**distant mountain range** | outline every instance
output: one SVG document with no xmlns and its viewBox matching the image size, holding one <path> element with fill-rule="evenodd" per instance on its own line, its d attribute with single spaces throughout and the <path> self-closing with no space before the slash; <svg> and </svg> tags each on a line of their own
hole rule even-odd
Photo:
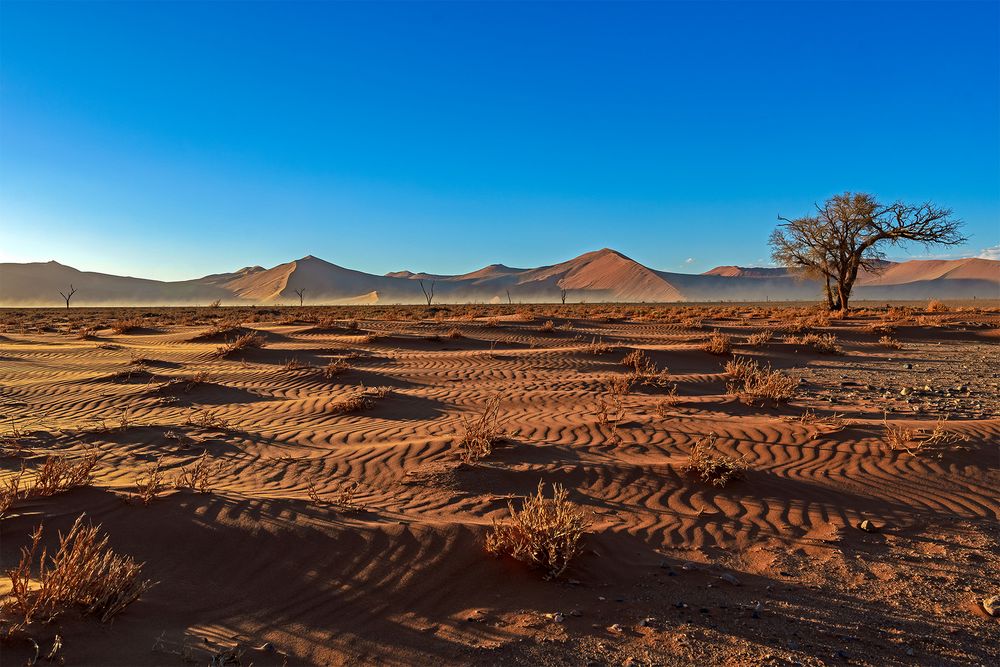
<svg viewBox="0 0 1000 667">
<path fill-rule="evenodd" d="M 380 276 L 349 269 L 309 256 L 267 269 L 257 266 L 191 280 L 169 282 L 80 271 L 53 261 L 45 263 L 0 263 L 0 306 L 55 306 L 63 303 L 59 294 L 71 284 L 78 290 L 71 304 L 78 306 L 113 305 L 178 305 L 205 304 L 220 300 L 224 304 L 298 304 L 296 290 L 304 289 L 306 304 L 386 304 L 425 303 L 420 281 L 427 290 L 434 289 L 434 303 L 559 302 L 561 291 L 566 290 L 568 302 L 637 302 L 817 300 L 821 297 L 820 284 L 795 277 L 785 269 L 721 266 L 697 275 L 659 271 L 643 265 L 612 249 L 601 249 L 555 265 L 533 268 L 511 268 L 498 263 L 467 274 L 453 276 L 399 271 Z M 1000 298 L 1000 261 L 970 258 L 953 260 L 914 260 L 898 263 L 886 262 L 882 273 L 860 275 L 855 295 L 857 299 L 895 300 Z"/>
</svg>

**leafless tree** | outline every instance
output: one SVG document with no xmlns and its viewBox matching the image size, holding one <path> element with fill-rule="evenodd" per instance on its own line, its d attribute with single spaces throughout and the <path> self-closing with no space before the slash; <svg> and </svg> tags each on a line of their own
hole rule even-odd
<svg viewBox="0 0 1000 667">
<path fill-rule="evenodd" d="M 295 289 L 293 290 L 298 296 L 300 300 L 300 308 L 303 304 L 304 298 L 305 288 L 301 288 L 303 289 Z"/>
<path fill-rule="evenodd" d="M 71 283 L 70 288 L 68 293 L 59 292 L 62 297 L 65 301 L 67 310 L 70 308 L 70 301 L 73 296 L 77 291 Z"/>
<path fill-rule="evenodd" d="M 564 287 L 560 289 L 560 294 L 561 304 L 565 305 L 566 300 L 567 296 L 567 291 Z"/>
<path fill-rule="evenodd" d="M 962 221 L 953 217 L 950 209 L 941 208 L 929 202 L 917 205 L 900 202 L 884 205 L 869 193 L 846 193 L 829 198 L 822 206 L 816 204 L 816 214 L 792 220 L 779 216 L 781 223 L 769 238 L 773 258 L 778 264 L 797 270 L 805 276 L 824 280 L 828 308 L 847 312 L 852 290 L 860 270 L 878 274 L 885 266 L 885 248 L 913 242 L 926 246 L 937 245 L 955 246 L 967 240 L 960 232 Z"/>
<path fill-rule="evenodd" d="M 426 289 L 423 280 L 418 280 L 420 286 L 426 300 L 428 306 L 430 306 L 434 297 L 434 293 L 435 281 L 431 281 L 430 288 L 429 290 Z"/>
<path fill-rule="evenodd" d="M 512 303 L 511 295 L 510 294 L 509 289 L 506 290 L 506 295 L 508 300 L 508 304 L 511 305 Z"/>
</svg>

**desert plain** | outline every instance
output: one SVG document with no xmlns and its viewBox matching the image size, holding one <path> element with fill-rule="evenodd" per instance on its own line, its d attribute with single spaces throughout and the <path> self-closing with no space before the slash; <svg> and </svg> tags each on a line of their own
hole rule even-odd
<svg viewBox="0 0 1000 667">
<path fill-rule="evenodd" d="M 990 615 L 1000 576 L 1000 302 L 860 304 L 844 318 L 801 304 L 430 306 L 6 309 L 0 313 L 0 485 L 5 491 L 0 531 L 3 663 L 89 665 L 509 664 L 514 665 L 955 665 L 1000 663 L 1000 619 Z M 36 589 L 42 548 L 51 559 L 78 520 L 107 537 L 107 548 L 131 564 L 139 596 L 115 609 L 69 602 L 27 619 L 15 589 Z M 585 526 L 574 557 L 558 574 L 485 548 L 495 524 L 504 525 L 541 484 L 547 498 L 558 484 Z"/>
</svg>

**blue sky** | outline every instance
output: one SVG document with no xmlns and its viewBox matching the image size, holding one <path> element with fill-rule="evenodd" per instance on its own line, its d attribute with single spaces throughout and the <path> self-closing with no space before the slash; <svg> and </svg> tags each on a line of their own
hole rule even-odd
<svg viewBox="0 0 1000 667">
<path fill-rule="evenodd" d="M 873 192 L 888 200 L 931 200 L 950 207 L 967 223 L 970 244 L 948 253 L 975 256 L 1000 242 L 1000 3 L 642 3 L 630 4 L 428 3 L 18 3 L 0 2 L 0 261 L 58 261 L 84 269 L 176 280 L 257 263 L 268 266 L 308 254 L 374 273 L 403 269 L 461 273 L 496 261 L 523 267 L 555 262 L 609 246 L 655 268 L 696 272 L 718 265 L 766 263 L 766 241 L 778 215 L 806 214 L 813 202 L 847 189 Z"/>
</svg>

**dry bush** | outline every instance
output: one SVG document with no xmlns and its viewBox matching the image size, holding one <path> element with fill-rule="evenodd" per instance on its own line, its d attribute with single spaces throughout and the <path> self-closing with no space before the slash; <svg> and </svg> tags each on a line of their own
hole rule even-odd
<svg viewBox="0 0 1000 667">
<path fill-rule="evenodd" d="M 926 311 L 930 313 L 938 313 L 949 312 L 950 308 L 946 305 L 940 301 L 935 299 L 936 300 L 932 300 L 927 304 Z"/>
<path fill-rule="evenodd" d="M 207 451 L 191 464 L 180 469 L 173 482 L 174 488 L 195 490 L 201 493 L 210 493 L 215 487 L 222 476 L 225 467 L 223 461 L 213 461 L 209 459 Z"/>
<path fill-rule="evenodd" d="M 733 367 L 732 372 L 740 375 L 734 375 L 735 381 L 730 383 L 727 389 L 730 394 L 737 396 L 745 402 L 754 404 L 768 400 L 782 402 L 789 399 L 794 395 L 797 384 L 796 380 L 778 371 L 772 370 L 769 366 L 762 367 L 752 359 Z"/>
<path fill-rule="evenodd" d="M 114 333 L 119 334 L 127 334 L 142 329 L 145 323 L 143 318 L 139 316 L 131 316 L 129 317 L 119 318 L 112 323 L 111 328 Z"/>
<path fill-rule="evenodd" d="M 23 490 L 22 497 L 44 497 L 53 495 L 70 489 L 88 484 L 97 461 L 97 455 L 92 453 L 75 460 L 59 455 L 49 456 L 35 475 L 32 486 Z"/>
<path fill-rule="evenodd" d="M 879 343 L 883 348 L 895 350 L 899 350 L 904 347 L 901 341 L 892 337 L 888 335 L 884 335 L 879 339 Z"/>
<path fill-rule="evenodd" d="M 320 372 L 324 379 L 329 380 L 352 369 L 352 367 L 345 359 L 337 359 L 320 368 Z"/>
<path fill-rule="evenodd" d="M 257 333 L 249 332 L 238 337 L 224 345 L 217 348 L 215 355 L 218 357 L 226 357 L 252 349 L 259 349 L 266 346 L 266 342 L 263 336 Z"/>
<path fill-rule="evenodd" d="M 728 335 L 715 331 L 709 338 L 703 346 L 702 349 L 707 352 L 718 355 L 725 355 L 730 353 L 732 348 L 731 338 Z"/>
<path fill-rule="evenodd" d="M 676 384 L 670 386 L 669 390 L 660 396 L 655 408 L 659 417 L 664 417 L 668 416 L 668 412 L 667 408 L 674 406 L 680 400 L 680 396 L 678 394 L 678 388 Z"/>
<path fill-rule="evenodd" d="M 377 386 L 365 388 L 363 392 L 367 395 L 377 399 L 383 399 L 391 395 L 393 391 L 391 387 L 382 385 L 384 386 Z"/>
<path fill-rule="evenodd" d="M 453 327 L 446 332 L 446 337 L 450 339 L 461 339 L 465 337 L 461 330 L 456 327 Z"/>
<path fill-rule="evenodd" d="M 363 392 L 332 401 L 328 404 L 327 409 L 330 413 L 337 415 L 358 412 L 371 408 L 374 404 L 371 398 Z"/>
<path fill-rule="evenodd" d="M 865 327 L 865 329 L 868 333 L 885 335 L 886 336 L 890 335 L 896 332 L 896 329 L 899 323 L 895 321 L 876 321 L 878 322 L 873 322 Z"/>
<path fill-rule="evenodd" d="M 838 343 L 836 336 L 832 334 L 822 334 L 808 333 L 798 337 L 790 337 L 787 339 L 789 343 L 796 344 L 808 345 L 821 354 L 843 354 L 843 350 Z"/>
<path fill-rule="evenodd" d="M 161 468 L 162 457 L 158 457 L 149 467 L 145 473 L 137 477 L 135 482 L 136 492 L 130 497 L 140 500 L 144 505 L 148 505 L 152 500 L 156 499 L 166 486 Z"/>
<path fill-rule="evenodd" d="M 165 382 L 158 387 L 158 391 L 168 392 L 178 389 L 184 393 L 188 393 L 194 389 L 206 383 L 210 380 L 210 374 L 206 371 L 202 370 L 190 375 L 174 378 Z"/>
<path fill-rule="evenodd" d="M 354 481 L 342 487 L 342 488 L 330 498 L 323 498 L 314 484 L 310 484 L 307 488 L 307 493 L 312 501 L 316 503 L 329 502 L 347 509 L 364 509 L 354 501 L 360 486 L 359 481 Z"/>
<path fill-rule="evenodd" d="M 131 557 L 118 555 L 108 545 L 108 537 L 99 535 L 100 526 L 85 525 L 81 514 L 66 535 L 60 534 L 59 548 L 50 558 L 45 548 L 38 553 L 44 529 L 40 524 L 32 534 L 32 546 L 23 548 L 19 564 L 7 573 L 11 583 L 6 606 L 15 612 L 20 619 L 11 630 L 24 628 L 35 620 L 48 622 L 72 606 L 76 606 L 106 622 L 118 614 L 155 584 L 140 577 L 143 564 L 135 562 Z M 32 569 L 37 569 L 38 577 L 32 578 Z"/>
<path fill-rule="evenodd" d="M 614 346 L 604 343 L 602 339 L 596 338 L 592 338 L 591 343 L 586 346 L 587 351 L 591 354 L 597 355 L 609 353 L 615 349 Z"/>
<path fill-rule="evenodd" d="M 463 417 L 464 432 L 459 442 L 460 454 L 463 461 L 468 463 L 480 460 L 491 454 L 494 444 L 503 439 L 504 435 L 499 414 L 501 397 L 499 394 L 489 399 L 483 412 L 478 418 Z"/>
<path fill-rule="evenodd" d="M 752 347 L 759 347 L 764 345 L 773 339 L 774 331 L 764 329 L 766 330 L 760 330 L 747 336 L 746 344 Z"/>
<path fill-rule="evenodd" d="M 293 371 L 302 370 L 310 367 L 308 364 L 301 362 L 296 358 L 292 357 L 294 358 L 288 360 L 283 364 L 282 369 L 286 371 Z"/>
<path fill-rule="evenodd" d="M 600 425 L 605 426 L 616 423 L 624 418 L 625 412 L 620 396 L 615 394 L 609 394 L 610 399 L 606 399 L 603 395 L 598 397 L 598 403 L 597 420 Z"/>
<path fill-rule="evenodd" d="M 684 328 L 701 330 L 704 326 L 702 318 L 698 317 L 691 317 L 683 320 L 681 324 Z"/>
<path fill-rule="evenodd" d="M 551 499 L 544 496 L 544 484 L 540 481 L 536 495 L 526 497 L 520 510 L 515 509 L 512 502 L 508 502 L 509 519 L 502 523 L 494 520 L 492 528 L 486 539 L 485 547 L 488 552 L 495 555 L 507 555 L 545 571 L 545 579 L 560 577 L 572 560 L 582 551 L 582 539 L 590 524 L 587 514 L 568 499 L 568 492 L 559 484 L 553 484 L 553 495 Z"/>
<path fill-rule="evenodd" d="M 186 418 L 186 424 L 212 430 L 230 430 L 231 426 L 230 422 L 219 415 L 214 411 L 198 408 L 193 408 Z"/>
<path fill-rule="evenodd" d="M 884 432 L 883 439 L 892 451 L 904 451 L 913 456 L 932 456 L 940 458 L 946 453 L 968 440 L 966 436 L 947 431 L 945 427 L 946 418 L 939 419 L 930 433 L 924 429 L 913 429 L 900 425 L 891 425 L 883 418 Z"/>
<path fill-rule="evenodd" d="M 95 326 L 90 326 L 79 329 L 77 336 L 80 340 L 90 340 L 96 338 L 99 329 Z"/>
<path fill-rule="evenodd" d="M 717 437 L 714 433 L 700 439 L 694 444 L 688 461 L 684 467 L 684 471 L 697 477 L 702 481 L 722 488 L 731 481 L 742 478 L 748 467 L 744 457 L 735 458 L 719 452 L 716 447 Z"/>
<path fill-rule="evenodd" d="M 654 362 L 641 350 L 634 350 L 623 357 L 622 364 L 632 369 L 630 376 L 633 383 L 644 385 L 662 386 L 666 384 L 666 378 L 668 374 L 667 369 L 658 370 Z"/>
<path fill-rule="evenodd" d="M 555 328 L 554 322 L 551 320 L 546 320 L 539 329 L 540 333 L 548 334 L 554 332 Z"/>
<path fill-rule="evenodd" d="M 607 391 L 610 396 L 615 398 L 629 395 L 632 387 L 633 379 L 630 375 L 613 376 L 607 383 Z"/>
</svg>

